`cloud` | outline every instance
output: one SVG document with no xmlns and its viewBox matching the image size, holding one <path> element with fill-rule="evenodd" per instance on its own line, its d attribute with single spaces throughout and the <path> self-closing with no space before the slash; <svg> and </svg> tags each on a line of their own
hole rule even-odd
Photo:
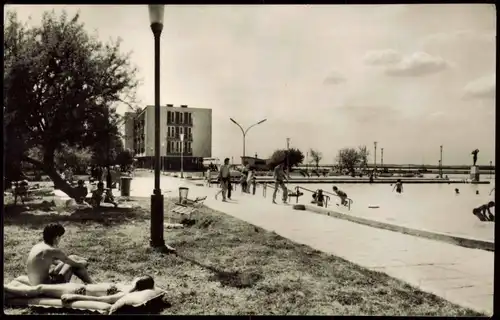
<svg viewBox="0 0 500 320">
<path fill-rule="evenodd" d="M 323 83 L 326 85 L 336 85 L 345 82 L 347 79 L 343 76 L 340 74 L 336 72 L 332 72 L 331 74 L 324 79 Z"/>
<path fill-rule="evenodd" d="M 345 106 L 336 107 L 335 110 L 341 114 L 356 122 L 361 123 L 369 123 L 390 122 L 401 118 L 402 114 L 401 114 L 400 110 L 387 106 L 354 106 L 349 105 Z"/>
<path fill-rule="evenodd" d="M 445 60 L 440 57 L 433 56 L 427 53 L 423 52 L 417 52 L 405 57 L 397 64 L 386 69 L 385 73 L 390 76 L 411 77 L 416 77 L 423 76 L 440 72 L 444 70 L 450 66 Z"/>
<path fill-rule="evenodd" d="M 428 46 L 448 44 L 462 44 L 467 43 L 469 44 L 481 42 L 494 44 L 496 40 L 496 32 L 493 30 L 485 30 L 481 31 L 471 30 L 459 30 L 454 32 L 444 33 L 438 33 L 432 34 L 422 39 L 421 44 L 424 46 Z"/>
<path fill-rule="evenodd" d="M 390 49 L 384 50 L 376 50 L 367 52 L 364 57 L 364 63 L 368 65 L 388 65 L 397 63 L 401 61 L 402 57 L 400 53 L 394 50 Z"/>
<path fill-rule="evenodd" d="M 464 88 L 464 94 L 463 99 L 488 99 L 495 98 L 496 84 L 496 76 L 494 73 L 493 75 L 482 77 L 468 83 Z"/>
</svg>

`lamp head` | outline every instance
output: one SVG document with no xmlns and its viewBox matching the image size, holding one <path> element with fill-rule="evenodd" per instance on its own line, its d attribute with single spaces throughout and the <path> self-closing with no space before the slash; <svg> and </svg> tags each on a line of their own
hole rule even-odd
<svg viewBox="0 0 500 320">
<path fill-rule="evenodd" d="M 266 119 L 264 119 L 260 121 L 256 124 L 261 124 L 266 121 L 268 120 Z"/>
<path fill-rule="evenodd" d="M 229 119 L 234 123 L 237 124 L 237 122 L 232 118 Z"/>
<path fill-rule="evenodd" d="M 164 5 L 148 5 L 149 12 L 150 22 L 151 25 L 155 24 L 159 24 L 163 25 L 164 13 Z"/>
</svg>

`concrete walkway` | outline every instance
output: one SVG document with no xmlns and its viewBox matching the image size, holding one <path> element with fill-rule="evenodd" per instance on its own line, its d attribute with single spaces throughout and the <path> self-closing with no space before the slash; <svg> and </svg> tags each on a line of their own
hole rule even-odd
<svg viewBox="0 0 500 320">
<path fill-rule="evenodd" d="M 232 201 L 225 203 L 214 199 L 217 188 L 198 187 L 188 181 L 168 177 L 166 183 L 173 192 L 168 196 L 177 196 L 176 189 L 180 186 L 189 187 L 189 197 L 209 196 L 205 203 L 208 207 L 225 213 L 278 234 L 295 242 L 304 244 L 321 251 L 341 257 L 364 267 L 382 272 L 444 298 L 452 302 L 490 315 L 493 314 L 493 295 L 494 253 L 482 250 L 465 248 L 442 242 L 412 236 L 390 231 L 366 226 L 306 211 L 293 210 L 291 206 L 270 203 L 272 189 L 268 189 L 266 198 L 260 193 L 255 195 L 241 194 L 240 190 L 235 191 Z M 133 192 L 133 196 L 142 196 L 137 192 Z M 145 188 L 149 194 L 149 188 Z"/>
</svg>

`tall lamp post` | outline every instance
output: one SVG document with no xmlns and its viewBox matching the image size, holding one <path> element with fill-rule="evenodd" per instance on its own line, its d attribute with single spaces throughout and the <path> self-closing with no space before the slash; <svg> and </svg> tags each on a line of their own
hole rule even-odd
<svg viewBox="0 0 500 320">
<path fill-rule="evenodd" d="M 442 157 L 443 151 L 443 147 L 441 144 L 440 149 L 440 157 L 439 166 L 440 164 L 439 169 L 439 175 L 441 179 L 443 174 L 442 169 Z"/>
<path fill-rule="evenodd" d="M 150 226 L 151 235 L 150 246 L 154 248 L 165 249 L 169 252 L 174 251 L 174 249 L 165 245 L 164 238 L 164 198 L 161 193 L 160 182 L 160 38 L 163 27 L 164 11 L 164 5 L 148 5 L 150 21 L 150 26 L 154 36 L 154 46 L 155 56 L 154 60 L 155 80 L 155 155 L 154 188 L 151 198 L 151 228 Z"/>
<path fill-rule="evenodd" d="M 242 126 L 232 118 L 229 119 L 240 128 L 243 135 L 243 156 L 244 158 L 245 156 L 245 145 L 246 141 L 245 140 L 247 132 L 253 127 L 260 124 L 268 120 L 266 119 L 264 119 L 250 126 L 245 130 L 244 130 Z M 243 158 L 242 159 L 242 165 L 244 165 L 243 160 Z"/>
<path fill-rule="evenodd" d="M 181 178 L 183 178 L 183 161 L 184 145 L 184 134 L 182 133 L 180 134 L 181 146 Z"/>
<path fill-rule="evenodd" d="M 376 173 L 377 165 L 377 143 L 375 140 L 374 145 L 374 170 Z"/>
<path fill-rule="evenodd" d="M 161 162 L 161 170 L 163 174 L 165 170 L 164 161 L 164 155 L 162 154 L 164 154 L 162 151 Z M 165 146 L 165 142 L 162 142 L 161 144 L 162 150 L 163 150 Z"/>
<path fill-rule="evenodd" d="M 286 158 L 287 168 L 287 174 L 289 177 L 290 172 L 289 159 L 289 150 L 290 138 L 286 138 L 287 144 L 287 154 Z"/>
<path fill-rule="evenodd" d="M 383 171 L 383 162 L 384 148 L 381 148 L 381 167 Z"/>
</svg>

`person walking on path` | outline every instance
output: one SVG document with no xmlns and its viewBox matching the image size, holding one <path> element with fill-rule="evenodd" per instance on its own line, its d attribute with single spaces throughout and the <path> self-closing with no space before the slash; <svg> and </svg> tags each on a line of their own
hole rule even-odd
<svg viewBox="0 0 500 320">
<path fill-rule="evenodd" d="M 252 184 L 252 180 L 254 177 L 254 170 L 252 169 L 248 171 L 247 176 L 246 184 L 247 186 L 247 193 L 250 193 L 250 188 Z"/>
<path fill-rule="evenodd" d="M 224 163 L 221 167 L 219 173 L 219 180 L 221 183 L 221 190 L 215 195 L 215 199 L 217 199 L 217 197 L 221 192 L 223 197 L 222 201 L 227 203 L 226 194 L 226 193 L 228 189 L 230 177 L 229 160 L 229 158 L 224 158 Z"/>
<path fill-rule="evenodd" d="M 283 169 L 283 163 L 280 163 L 275 167 L 274 172 L 275 185 L 273 194 L 273 198 L 272 203 L 276 204 L 276 197 L 278 190 L 278 188 L 281 188 L 283 193 L 282 201 L 285 203 L 287 202 L 288 192 L 284 182 L 285 180 L 289 181 Z"/>
</svg>

